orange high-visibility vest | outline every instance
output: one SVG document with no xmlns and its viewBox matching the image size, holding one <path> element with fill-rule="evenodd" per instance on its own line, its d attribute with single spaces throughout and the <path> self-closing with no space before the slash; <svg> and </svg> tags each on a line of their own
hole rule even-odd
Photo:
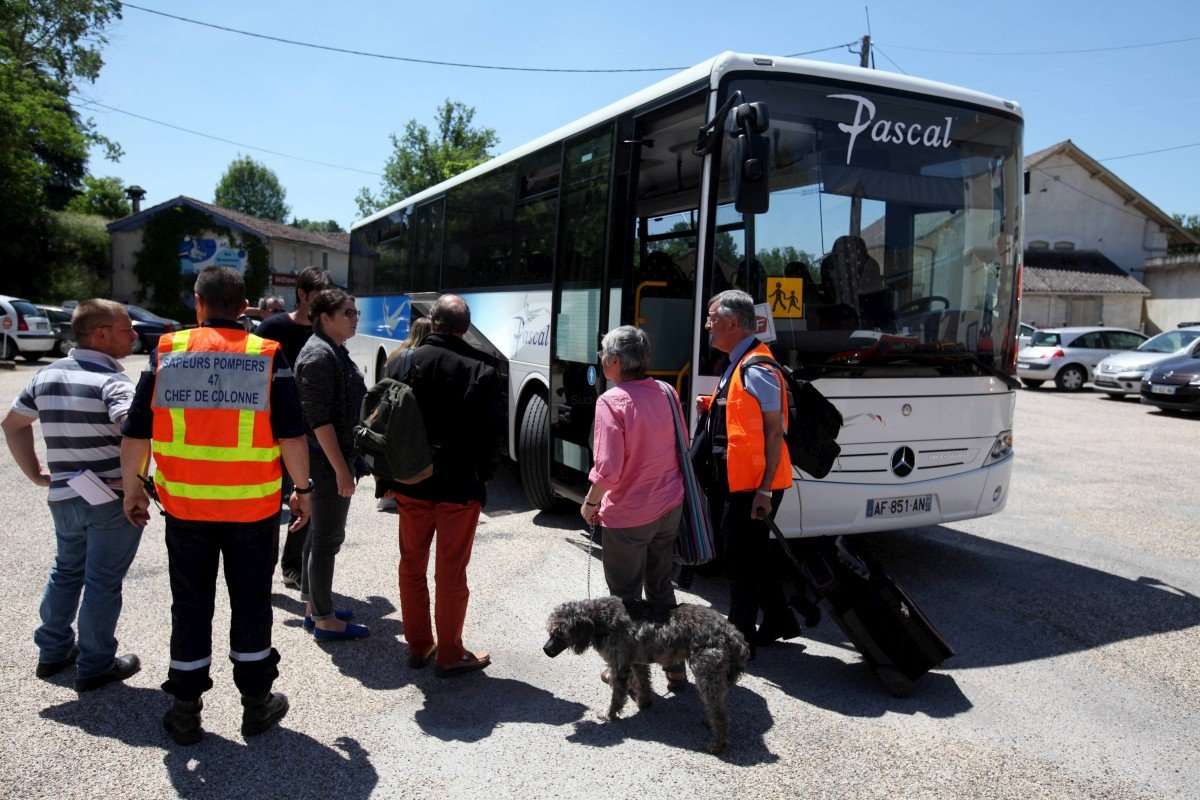
<svg viewBox="0 0 1200 800">
<path fill-rule="evenodd" d="M 727 440 L 726 469 L 730 492 L 755 491 L 761 486 L 766 465 L 766 455 L 762 411 L 758 402 L 743 384 L 740 360 L 731 375 L 726 397 L 725 418 Z M 779 462 L 770 485 L 770 490 L 787 489 L 792 485 L 792 468 L 786 442 L 781 442 Z M 786 382 L 780 374 L 781 406 L 784 427 L 786 431 L 788 402 Z M 760 341 L 743 355 L 742 360 L 754 355 L 773 356 L 769 348 Z"/>
<path fill-rule="evenodd" d="M 156 465 L 154 479 L 164 510 L 173 517 L 190 521 L 247 522 L 261 521 L 279 512 L 281 483 L 280 448 L 270 425 L 270 389 L 278 343 L 252 335 L 239 328 L 203 327 L 164 334 L 160 339 L 152 405 L 153 415 L 152 450 Z"/>
</svg>

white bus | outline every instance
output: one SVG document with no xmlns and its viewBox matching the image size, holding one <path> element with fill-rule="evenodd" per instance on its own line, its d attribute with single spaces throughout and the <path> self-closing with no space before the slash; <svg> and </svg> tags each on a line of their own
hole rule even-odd
<svg viewBox="0 0 1200 800">
<path fill-rule="evenodd" d="M 712 393 L 723 365 L 704 334 L 707 298 L 730 285 L 745 289 L 770 308 L 773 354 L 835 402 L 846 419 L 834 470 L 821 480 L 798 472 L 777 518 L 787 536 L 834 535 L 934 524 L 995 513 L 1006 505 L 1012 462 L 1013 381 L 1022 245 L 1022 117 L 1018 104 L 965 89 L 885 72 L 803 60 L 724 53 L 360 221 L 351 230 L 350 281 L 362 317 L 350 350 L 370 380 L 380 377 L 386 355 L 407 333 L 408 321 L 442 291 L 462 294 L 472 307 L 472 341 L 494 355 L 507 380 L 508 448 L 532 506 L 547 507 L 555 496 L 580 499 L 587 486 L 594 402 L 606 386 L 595 355 L 601 334 L 622 323 L 641 325 L 652 336 L 654 375 L 675 385 L 694 416 L 696 395 Z"/>
</svg>

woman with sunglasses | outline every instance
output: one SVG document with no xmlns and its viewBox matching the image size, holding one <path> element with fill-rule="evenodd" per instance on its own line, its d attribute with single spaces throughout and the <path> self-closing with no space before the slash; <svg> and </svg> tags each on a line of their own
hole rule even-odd
<svg viewBox="0 0 1200 800">
<path fill-rule="evenodd" d="M 339 288 L 321 290 L 309 306 L 314 331 L 296 358 L 295 375 L 308 428 L 313 497 L 308 537 L 304 548 L 301 587 L 302 598 L 306 603 L 305 627 L 320 641 L 364 638 L 370 633 L 366 626 L 349 622 L 351 612 L 333 608 L 332 583 L 336 556 L 345 537 L 346 521 L 358 474 L 354 452 L 353 431 L 366 391 L 365 381 L 343 345 L 355 334 L 358 316 L 353 297 Z"/>
</svg>

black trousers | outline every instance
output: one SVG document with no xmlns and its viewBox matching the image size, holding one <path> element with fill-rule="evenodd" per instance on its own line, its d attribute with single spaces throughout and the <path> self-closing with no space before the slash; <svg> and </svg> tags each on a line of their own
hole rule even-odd
<svg viewBox="0 0 1200 800">
<path fill-rule="evenodd" d="M 304 569 L 303 554 L 308 532 L 308 523 L 296 530 L 286 532 L 280 560 L 280 567 L 282 572 L 291 572 L 299 574 Z M 286 504 L 292 493 L 294 485 L 288 472 L 284 469 L 282 485 L 282 499 Z"/>
<path fill-rule="evenodd" d="M 172 599 L 172 626 L 168 678 L 161 688 L 181 700 L 194 701 L 213 685 L 209 675 L 212 651 L 212 626 L 219 561 L 223 558 L 225 579 L 230 601 L 231 617 L 229 640 L 234 682 L 243 695 L 257 697 L 268 693 L 278 673 L 279 654 L 271 645 L 272 608 L 271 585 L 278 549 L 278 513 L 254 523 L 222 523 L 186 521 L 167 515 L 165 531 Z"/>
<path fill-rule="evenodd" d="M 754 634 L 760 610 L 763 616 L 764 627 L 780 630 L 793 630 L 798 627 L 785 597 L 781 576 L 771 550 L 771 535 L 766 521 L 753 519 L 750 514 L 755 492 L 750 492 L 723 493 L 713 499 L 720 509 L 718 530 L 730 578 L 730 605 L 729 620 L 749 641 Z M 779 489 L 772 494 L 771 515 L 773 520 L 785 493 Z"/>
</svg>

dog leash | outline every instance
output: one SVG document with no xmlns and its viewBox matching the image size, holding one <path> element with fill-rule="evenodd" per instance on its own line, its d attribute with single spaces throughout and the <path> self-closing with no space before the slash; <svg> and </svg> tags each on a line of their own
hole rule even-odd
<svg viewBox="0 0 1200 800">
<path fill-rule="evenodd" d="M 595 538 L 595 523 L 589 524 L 589 545 L 585 552 L 587 563 L 586 567 L 587 583 L 587 599 L 591 600 L 591 582 L 592 562 L 593 558 L 592 549 Z"/>
</svg>

